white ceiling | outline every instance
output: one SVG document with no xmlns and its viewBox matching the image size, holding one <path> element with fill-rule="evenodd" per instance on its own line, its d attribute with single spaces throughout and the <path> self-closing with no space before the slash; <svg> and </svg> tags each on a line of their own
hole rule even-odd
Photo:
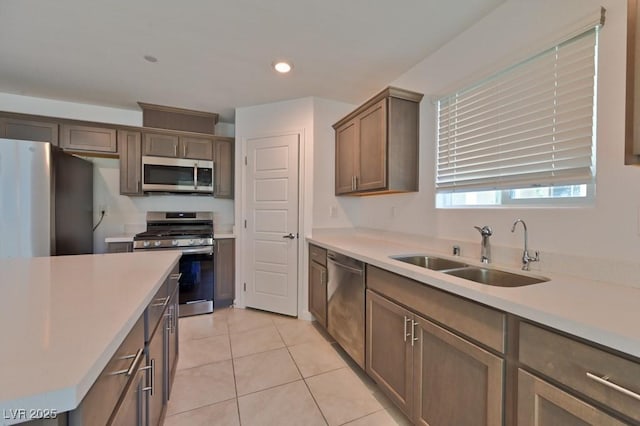
<svg viewBox="0 0 640 426">
<path fill-rule="evenodd" d="M 0 91 L 31 96 L 51 98 L 134 109 L 137 101 L 219 112 L 222 121 L 233 122 L 234 108 L 308 96 L 317 96 L 352 103 L 360 103 L 488 13 L 505 0 L 193 0 L 0 0 Z M 294 63 L 294 71 L 288 76 L 278 75 L 270 68 L 274 59 L 288 59 Z M 155 64 L 144 61 L 144 54 L 159 58 Z"/>
</svg>

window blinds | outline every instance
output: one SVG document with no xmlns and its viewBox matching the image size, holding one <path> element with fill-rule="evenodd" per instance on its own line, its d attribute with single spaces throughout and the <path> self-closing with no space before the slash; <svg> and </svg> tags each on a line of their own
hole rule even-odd
<svg viewBox="0 0 640 426">
<path fill-rule="evenodd" d="M 595 97 L 596 89 L 598 25 L 575 37 L 474 85 L 438 100 L 437 167 L 436 192 L 468 191 L 592 183 L 595 173 Z"/>
</svg>

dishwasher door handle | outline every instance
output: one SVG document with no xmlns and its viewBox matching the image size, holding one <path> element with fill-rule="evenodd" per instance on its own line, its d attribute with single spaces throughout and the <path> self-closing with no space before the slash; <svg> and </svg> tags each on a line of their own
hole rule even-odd
<svg viewBox="0 0 640 426">
<path fill-rule="evenodd" d="M 327 261 L 331 263 L 337 267 L 344 269 L 356 274 L 362 275 L 364 272 L 364 270 L 345 265 L 334 260 L 328 257 Z"/>
</svg>

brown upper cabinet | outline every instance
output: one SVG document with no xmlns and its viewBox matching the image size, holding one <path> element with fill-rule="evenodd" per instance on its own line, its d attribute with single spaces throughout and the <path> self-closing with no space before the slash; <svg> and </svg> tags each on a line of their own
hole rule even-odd
<svg viewBox="0 0 640 426">
<path fill-rule="evenodd" d="M 192 132 L 214 135 L 215 126 L 218 121 L 218 114 L 209 112 L 192 110 L 167 106 L 137 102 L 143 111 L 143 127 Z"/>
<path fill-rule="evenodd" d="M 0 137 L 11 139 L 35 141 L 44 142 L 48 142 L 54 145 L 58 145 L 58 124 L 54 122 L 50 122 L 33 120 L 10 117 L 2 117 L 0 120 Z"/>
<path fill-rule="evenodd" d="M 141 133 L 136 131 L 120 130 L 117 133 L 119 151 L 120 171 L 120 194 L 125 195 L 143 195 L 142 188 L 142 177 L 141 162 L 142 152 Z"/>
<path fill-rule="evenodd" d="M 182 136 L 166 133 L 154 133 L 144 132 L 144 139 L 143 155 L 193 159 L 200 160 L 213 160 L 213 139 L 188 136 Z"/>
<path fill-rule="evenodd" d="M 388 87 L 332 126 L 336 133 L 335 195 L 365 195 L 400 192 L 418 191 L 419 112 L 419 103 L 424 95 L 392 87 Z"/>
<path fill-rule="evenodd" d="M 234 198 L 234 139 L 225 137 L 214 137 L 214 197 L 232 199 Z"/>
<path fill-rule="evenodd" d="M 117 144 L 116 129 L 112 128 L 106 128 L 72 124 L 62 124 L 60 130 L 60 145 L 63 149 L 76 152 L 87 152 L 113 154 L 117 154 Z"/>
</svg>

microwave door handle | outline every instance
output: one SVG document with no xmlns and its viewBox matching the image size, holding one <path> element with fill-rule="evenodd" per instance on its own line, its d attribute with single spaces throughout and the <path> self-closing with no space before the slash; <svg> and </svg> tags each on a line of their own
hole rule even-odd
<svg viewBox="0 0 640 426">
<path fill-rule="evenodd" d="M 196 190 L 198 189 L 197 172 L 198 168 L 198 164 L 196 161 L 194 164 L 194 189 Z"/>
</svg>

